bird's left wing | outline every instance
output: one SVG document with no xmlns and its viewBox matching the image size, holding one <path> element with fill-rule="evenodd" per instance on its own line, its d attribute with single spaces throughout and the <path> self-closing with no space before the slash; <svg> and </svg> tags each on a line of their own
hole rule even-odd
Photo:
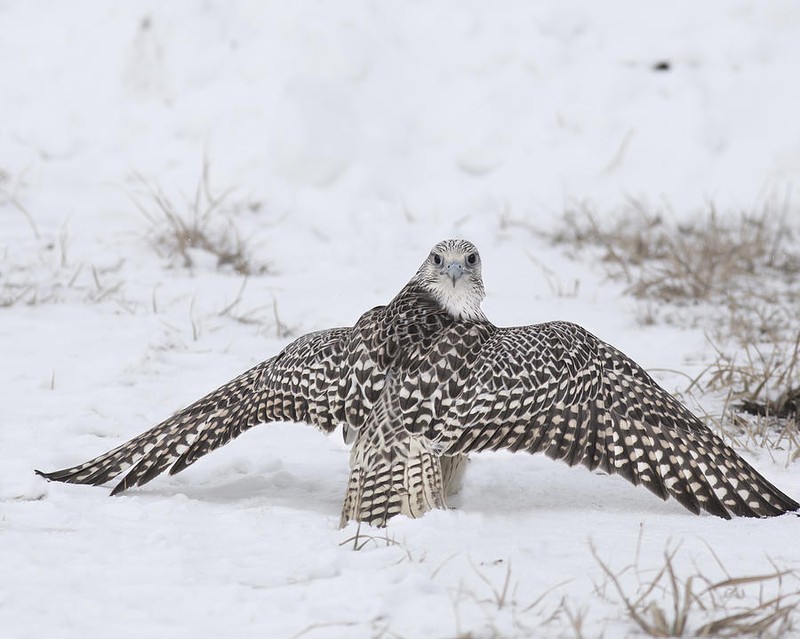
<svg viewBox="0 0 800 639">
<path fill-rule="evenodd" d="M 252 426 L 269 421 L 293 421 L 310 423 L 327 432 L 333 431 L 338 422 L 347 354 L 352 328 L 338 328 L 309 334 L 294 341 L 278 355 L 261 363 L 147 431 L 114 449 L 80 465 L 49 473 L 35 471 L 48 479 L 62 482 L 97 485 L 104 483 L 130 469 L 123 479 L 113 490 L 113 495 L 135 485 L 143 485 L 168 468 L 173 475 L 185 468 L 207 453 L 225 444 Z"/>
<path fill-rule="evenodd" d="M 470 363 L 468 375 L 460 381 L 461 391 L 450 398 L 439 422 L 443 447 L 447 455 L 487 450 L 507 449 L 513 451 L 542 452 L 555 459 L 622 476 L 635 484 L 642 484 L 663 499 L 672 496 L 692 512 L 707 511 L 719 516 L 772 516 L 799 509 L 799 505 L 766 480 L 630 358 L 573 323 L 555 322 L 532 326 L 498 329 L 484 344 L 478 356 Z"/>
</svg>

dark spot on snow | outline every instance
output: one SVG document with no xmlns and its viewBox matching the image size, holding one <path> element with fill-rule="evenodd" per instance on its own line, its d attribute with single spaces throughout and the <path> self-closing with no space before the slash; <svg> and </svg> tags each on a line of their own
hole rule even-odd
<svg viewBox="0 0 800 639">
<path fill-rule="evenodd" d="M 657 62 L 652 65 L 652 70 L 658 72 L 666 72 L 671 70 L 671 63 L 667 60 L 662 60 Z"/>
</svg>

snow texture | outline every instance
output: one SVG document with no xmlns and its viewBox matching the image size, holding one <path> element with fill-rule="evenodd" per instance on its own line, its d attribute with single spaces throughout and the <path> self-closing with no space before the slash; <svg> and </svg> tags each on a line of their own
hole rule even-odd
<svg viewBox="0 0 800 639">
<path fill-rule="evenodd" d="M 327 438 L 307 426 L 280 424 L 258 427 L 185 471 L 111 499 L 107 489 L 47 483 L 32 473 L 79 463 L 130 438 L 279 349 L 300 333 L 354 322 L 363 311 L 392 299 L 438 239 L 466 236 L 480 247 L 488 295 L 483 309 L 500 326 L 566 318 L 581 324 L 641 362 L 671 391 L 686 385 L 671 369 L 694 375 L 712 358 L 701 331 L 636 324 L 634 302 L 592 264 L 572 262 L 535 232 L 555 224 L 565 207 L 586 201 L 605 215 L 632 197 L 689 217 L 713 200 L 720 210 L 748 210 L 771 197 L 796 198 L 800 171 L 800 7 L 794 2 L 714 1 L 700 3 L 574 2 L 303 2 L 0 2 L 0 282 L 6 307 L 0 309 L 0 634 L 4 637 L 405 637 L 572 636 L 569 614 L 584 616 L 583 636 L 628 637 L 639 633 L 603 576 L 588 543 L 613 568 L 660 569 L 665 547 L 679 547 L 677 569 L 724 578 L 716 557 L 733 576 L 800 568 L 796 518 L 727 521 L 697 516 L 623 482 L 527 455 L 489 454 L 474 457 L 453 510 L 393 520 L 386 531 L 337 529 L 349 458 L 340 431 Z M 161 188 L 180 214 L 189 216 L 206 157 L 211 193 L 225 196 L 212 224 L 246 244 L 253 274 L 246 279 L 200 248 L 171 254 L 151 192 Z M 761 472 L 794 498 L 800 497 L 800 468 L 778 455 L 743 451 Z M 511 593 L 502 606 L 494 599 L 508 575 Z M 719 412 L 714 398 L 697 398 L 705 410 Z M 634 572 L 622 577 L 633 591 Z"/>
</svg>

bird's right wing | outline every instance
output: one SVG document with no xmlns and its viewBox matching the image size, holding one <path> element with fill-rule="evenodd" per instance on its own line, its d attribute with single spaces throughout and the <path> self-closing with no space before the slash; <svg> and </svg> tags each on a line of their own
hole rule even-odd
<svg viewBox="0 0 800 639">
<path fill-rule="evenodd" d="M 798 509 L 799 505 L 773 486 L 626 355 L 574 324 L 557 322 L 495 331 L 469 366 L 469 374 L 460 382 L 461 392 L 450 399 L 440 421 L 445 455 L 500 449 L 542 452 L 555 459 L 622 476 L 635 484 L 642 484 L 663 499 L 671 496 L 696 514 L 702 509 L 728 519 L 732 514 L 744 516 L 771 516 Z"/>
<path fill-rule="evenodd" d="M 280 354 L 261 363 L 147 431 L 114 449 L 80 465 L 49 473 L 35 471 L 50 480 L 72 483 L 100 485 L 130 469 L 120 483 L 113 489 L 112 494 L 146 483 L 169 467 L 171 475 L 179 472 L 210 451 L 221 446 L 251 427 L 267 421 L 293 421 L 310 423 L 328 433 L 336 427 L 344 369 L 352 328 L 337 328 L 305 335 L 287 346 Z"/>
</svg>

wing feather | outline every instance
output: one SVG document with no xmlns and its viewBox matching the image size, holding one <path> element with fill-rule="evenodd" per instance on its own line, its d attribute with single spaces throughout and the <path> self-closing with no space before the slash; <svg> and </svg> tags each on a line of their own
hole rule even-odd
<svg viewBox="0 0 800 639">
<path fill-rule="evenodd" d="M 622 476 L 635 485 L 643 485 L 661 498 L 673 497 L 692 512 L 706 511 L 725 518 L 735 515 L 759 517 L 797 510 L 800 506 L 770 483 L 628 357 L 575 324 L 556 322 L 539 325 L 496 330 L 489 338 L 462 381 L 460 394 L 454 398 L 441 422 L 446 455 L 501 449 L 543 452 L 553 458 Z"/>
<path fill-rule="evenodd" d="M 345 369 L 342 365 L 353 328 L 338 328 L 305 335 L 286 347 L 280 354 L 261 363 L 152 428 L 118 447 L 80 465 L 49 473 L 35 471 L 48 479 L 62 482 L 99 485 L 127 471 L 125 476 L 111 493 L 116 494 L 131 487 L 145 484 L 170 467 L 171 475 L 184 469 L 209 452 L 223 445 L 255 425 L 269 421 L 298 421 L 310 423 L 329 433 L 337 424 L 336 415 L 340 412 L 338 391 Z"/>
</svg>

